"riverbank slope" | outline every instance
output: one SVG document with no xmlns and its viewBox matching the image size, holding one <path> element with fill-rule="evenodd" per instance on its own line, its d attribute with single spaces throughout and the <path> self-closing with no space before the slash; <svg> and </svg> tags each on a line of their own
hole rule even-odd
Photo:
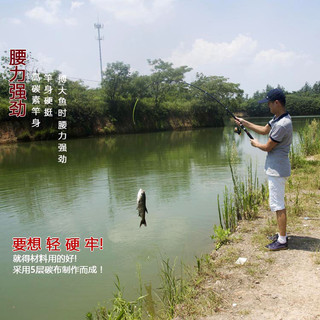
<svg viewBox="0 0 320 320">
<path fill-rule="evenodd" d="M 307 159 L 301 166 L 293 170 L 292 176 L 287 180 L 287 201 L 289 249 L 284 251 L 272 252 L 265 250 L 265 245 L 269 243 L 267 236 L 273 234 L 277 229 L 276 225 L 275 214 L 269 211 L 267 204 L 260 209 L 258 219 L 251 221 L 241 221 L 236 232 L 232 235 L 229 243 L 213 253 L 202 258 L 198 273 L 193 279 L 194 289 L 181 305 L 177 306 L 175 320 L 190 319 L 204 320 L 219 319 L 234 319 L 315 320 L 320 319 L 320 181 L 320 154 Z M 243 265 L 235 263 L 240 256 L 247 259 Z"/>
<path fill-rule="evenodd" d="M 178 130 L 187 130 L 204 127 L 224 127 L 224 121 L 223 116 L 211 113 L 199 112 L 195 114 L 191 112 L 167 112 L 164 116 L 145 113 L 140 115 L 135 121 L 131 118 L 131 114 L 126 117 L 123 121 L 119 122 L 109 117 L 101 117 L 93 118 L 84 123 L 66 119 L 68 127 L 66 131 L 69 138 L 79 138 L 93 136 L 100 136 L 114 134 L 120 134 Z M 21 141 L 54 140 L 58 138 L 57 120 L 50 121 L 46 119 L 46 122 L 40 121 L 40 128 L 32 128 L 32 120 L 28 118 L 0 122 L 0 144 L 7 143 L 13 143 Z"/>
</svg>

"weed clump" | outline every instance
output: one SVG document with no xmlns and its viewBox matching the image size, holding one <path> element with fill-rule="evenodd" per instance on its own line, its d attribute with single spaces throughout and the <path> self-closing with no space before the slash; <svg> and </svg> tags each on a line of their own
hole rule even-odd
<svg viewBox="0 0 320 320">
<path fill-rule="evenodd" d="M 220 248 L 222 244 L 227 242 L 228 237 L 230 233 L 235 231 L 239 220 L 251 220 L 257 217 L 259 207 L 268 197 L 268 189 L 264 184 L 260 185 L 257 175 L 257 168 L 253 174 L 252 160 L 250 160 L 247 170 L 247 173 L 245 177 L 241 177 L 237 172 L 235 164 L 236 164 L 238 158 L 235 143 L 227 139 L 227 150 L 226 154 L 232 178 L 233 186 L 232 193 L 226 186 L 223 196 L 223 205 L 221 209 L 219 195 L 217 198 L 220 227 L 214 226 L 214 235 L 211 237 L 217 242 L 216 249 Z"/>
</svg>

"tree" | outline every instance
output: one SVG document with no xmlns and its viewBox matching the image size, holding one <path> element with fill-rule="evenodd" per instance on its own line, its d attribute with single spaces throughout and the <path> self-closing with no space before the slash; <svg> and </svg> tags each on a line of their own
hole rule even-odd
<svg viewBox="0 0 320 320">
<path fill-rule="evenodd" d="M 177 68 L 173 68 L 173 63 L 165 62 L 161 59 L 157 59 L 153 60 L 148 59 L 148 62 L 151 67 L 152 73 L 150 79 L 151 80 L 150 89 L 154 98 L 155 107 L 159 107 L 161 103 L 165 100 L 170 91 L 178 90 L 176 83 L 183 80 L 185 74 L 193 69 L 186 66 L 182 66 Z"/>
<path fill-rule="evenodd" d="M 318 81 L 313 85 L 312 90 L 313 94 L 320 94 L 320 81 Z"/>
<path fill-rule="evenodd" d="M 106 70 L 104 73 L 104 78 L 102 82 L 102 87 L 107 96 L 107 100 L 114 103 L 121 97 L 126 98 L 130 91 L 130 82 L 132 78 L 137 76 L 137 73 L 131 73 L 129 64 L 125 64 L 119 61 L 114 63 L 108 63 Z"/>
<path fill-rule="evenodd" d="M 193 84 L 201 88 L 210 93 L 219 100 L 222 104 L 226 106 L 231 110 L 236 110 L 243 101 L 243 90 L 241 89 L 239 84 L 228 82 L 228 79 L 222 76 L 206 76 L 201 73 L 197 73 L 197 80 Z M 211 99 L 208 100 L 208 97 L 198 92 L 197 91 L 196 95 L 203 103 L 206 108 L 212 108 L 213 106 L 217 106 L 220 114 L 222 110 L 220 105 L 219 107 L 216 102 Z"/>
<path fill-rule="evenodd" d="M 146 97 L 151 97 L 151 93 L 149 89 L 149 87 L 151 84 L 151 80 L 150 76 L 145 75 L 141 76 L 137 75 L 133 76 L 130 82 L 129 90 L 129 94 L 134 100 L 138 98 L 140 99 Z"/>
</svg>

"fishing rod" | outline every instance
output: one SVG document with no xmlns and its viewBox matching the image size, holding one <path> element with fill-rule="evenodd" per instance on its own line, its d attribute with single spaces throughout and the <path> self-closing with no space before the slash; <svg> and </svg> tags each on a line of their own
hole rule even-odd
<svg viewBox="0 0 320 320">
<path fill-rule="evenodd" d="M 183 83 L 191 87 L 193 87 L 207 95 L 212 99 L 217 102 L 223 107 L 224 107 L 227 112 L 230 115 L 236 120 L 237 120 L 236 116 L 223 104 L 222 105 L 221 101 L 211 94 L 199 87 L 193 84 L 191 84 L 182 80 L 177 80 L 179 81 L 173 81 L 170 83 Z M 252 135 L 247 130 L 243 125 L 243 124 L 240 123 L 240 129 L 239 127 L 235 127 L 235 133 L 241 134 L 241 129 L 247 134 L 250 139 L 254 139 Z M 139 98 L 137 98 L 134 105 L 132 115 L 132 119 L 135 126 L 135 117 L 134 117 L 137 104 L 139 100 Z M 146 87 L 148 87 L 152 84 L 150 84 Z"/>
<path fill-rule="evenodd" d="M 197 89 L 207 95 L 215 101 L 219 103 L 220 105 L 224 107 L 227 112 L 230 115 L 236 120 L 237 120 L 236 116 L 223 104 L 222 104 L 220 100 L 219 100 L 214 96 L 201 88 L 195 85 L 188 83 L 184 81 L 179 81 L 191 87 L 193 87 Z M 243 125 L 243 124 L 240 123 L 240 128 L 236 127 L 235 130 L 236 133 L 241 134 L 241 129 L 247 134 L 250 139 L 254 139 L 252 135 L 247 130 Z"/>
</svg>

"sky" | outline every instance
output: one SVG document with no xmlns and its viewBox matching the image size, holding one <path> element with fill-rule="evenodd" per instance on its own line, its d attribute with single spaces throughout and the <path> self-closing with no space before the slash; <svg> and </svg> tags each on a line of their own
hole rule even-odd
<svg viewBox="0 0 320 320">
<path fill-rule="evenodd" d="M 172 62 L 174 67 L 185 65 L 194 69 L 185 76 L 187 81 L 195 81 L 197 71 L 207 76 L 223 76 L 236 83 L 250 96 L 256 91 L 265 89 L 267 84 L 274 86 L 281 85 L 289 92 L 299 90 L 307 82 L 312 85 L 320 79 L 320 1 L 314 0 L 168 0 L 0 0 L 0 56 L 5 55 L 4 51 L 12 49 L 26 49 L 38 61 L 36 66 L 40 71 L 49 72 L 59 70 L 72 80 L 83 79 L 86 85 L 98 87 L 100 79 L 100 67 L 97 34 L 94 24 L 98 21 L 103 24 L 101 35 L 103 70 L 109 63 L 120 61 L 131 66 L 131 70 L 143 75 L 151 72 L 147 59 L 161 59 L 168 62 Z"/>
</svg>

